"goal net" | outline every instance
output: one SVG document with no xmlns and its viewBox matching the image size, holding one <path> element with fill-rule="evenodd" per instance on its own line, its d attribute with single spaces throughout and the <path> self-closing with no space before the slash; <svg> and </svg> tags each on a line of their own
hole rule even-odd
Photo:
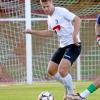
<svg viewBox="0 0 100 100">
<path fill-rule="evenodd" d="M 0 52 L 0 82 L 6 82 L 10 81 L 15 82 L 25 82 L 27 81 L 26 76 L 27 76 L 26 65 L 26 38 L 24 34 L 22 34 L 22 31 L 26 28 L 25 26 L 26 22 L 25 17 L 25 0 L 0 0 Z M 99 0 L 89 0 L 87 3 L 87 0 L 55 0 L 54 3 L 57 6 L 62 6 L 69 9 L 70 10 L 81 17 L 82 19 L 82 23 L 80 36 L 82 41 L 82 50 L 79 62 L 74 64 L 71 69 L 71 73 L 73 77 L 74 80 L 80 79 L 85 80 L 90 80 L 95 78 L 100 72 L 99 66 L 100 50 L 96 45 L 94 28 L 95 20 L 96 15 L 100 13 L 100 4 Z M 38 37 L 33 35 L 32 38 L 32 71 L 33 75 L 32 77 L 33 81 L 38 81 L 49 80 L 47 76 L 47 68 L 48 62 L 53 53 L 57 48 L 58 47 L 57 42 L 57 37 L 55 36 L 52 38 L 48 38 Z M 45 15 L 44 14 L 38 1 L 39 0 L 32 0 L 31 2 L 31 6 L 32 28 L 35 29 L 41 30 L 42 29 L 47 29 L 47 25 L 46 20 L 47 16 Z"/>
<path fill-rule="evenodd" d="M 25 47 L 25 37 L 22 33 L 21 35 L 22 32 L 25 28 L 25 21 L 19 19 L 18 21 L 16 20 L 14 21 L 15 18 L 24 18 L 25 14 L 24 9 L 24 1 L 22 0 L 0 0 L 0 82 L 21 82 L 21 81 L 25 82 L 26 80 L 26 68 Z M 7 19 L 4 19 L 5 18 Z"/>
</svg>

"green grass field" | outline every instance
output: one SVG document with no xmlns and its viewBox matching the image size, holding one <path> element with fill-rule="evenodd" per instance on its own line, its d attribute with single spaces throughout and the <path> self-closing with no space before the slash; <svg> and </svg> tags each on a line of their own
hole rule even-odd
<svg viewBox="0 0 100 100">
<path fill-rule="evenodd" d="M 59 83 L 55 82 L 54 83 L 50 83 L 46 82 L 47 83 L 34 83 L 31 85 L 22 84 L 20 85 L 13 84 L 5 85 L 0 85 L 0 100 L 37 100 L 38 95 L 43 91 L 50 91 L 54 96 L 55 100 L 62 100 L 63 95 L 64 91 L 64 90 L 63 86 Z M 79 92 L 85 89 L 90 82 L 75 82 L 75 91 L 78 91 Z M 87 98 L 87 100 L 100 100 L 99 98 L 98 98 L 100 94 L 100 90 L 99 89 L 96 91 Z"/>
</svg>

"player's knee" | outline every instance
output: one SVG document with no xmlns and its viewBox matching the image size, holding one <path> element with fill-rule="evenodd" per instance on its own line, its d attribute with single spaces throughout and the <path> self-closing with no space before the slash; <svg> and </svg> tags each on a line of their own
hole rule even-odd
<svg viewBox="0 0 100 100">
<path fill-rule="evenodd" d="M 60 70 L 59 73 L 61 76 L 61 77 L 65 77 L 67 74 L 68 73 L 64 72 L 64 70 Z"/>
<path fill-rule="evenodd" d="M 61 76 L 61 77 L 65 77 L 68 73 L 67 69 L 66 69 L 63 67 L 62 67 L 58 70 Z"/>
</svg>

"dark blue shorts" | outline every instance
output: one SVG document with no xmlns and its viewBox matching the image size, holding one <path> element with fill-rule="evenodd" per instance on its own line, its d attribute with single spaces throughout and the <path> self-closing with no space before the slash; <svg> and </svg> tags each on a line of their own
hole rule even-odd
<svg viewBox="0 0 100 100">
<path fill-rule="evenodd" d="M 52 61 L 58 64 L 59 64 L 62 58 L 68 59 L 71 63 L 72 65 L 75 60 L 76 62 L 76 60 L 80 54 L 81 50 L 81 42 L 80 45 L 76 46 L 75 44 L 72 44 L 62 48 L 58 48 L 52 57 L 51 60 Z"/>
</svg>

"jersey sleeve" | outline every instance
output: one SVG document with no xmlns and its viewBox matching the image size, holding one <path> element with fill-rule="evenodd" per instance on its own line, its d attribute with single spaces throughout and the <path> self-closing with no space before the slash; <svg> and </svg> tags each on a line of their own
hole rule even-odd
<svg viewBox="0 0 100 100">
<path fill-rule="evenodd" d="M 97 21 L 96 19 L 97 23 L 98 24 L 100 25 L 100 13 L 97 17 Z"/>
<path fill-rule="evenodd" d="M 63 7 L 61 13 L 63 14 L 64 18 L 70 21 L 74 21 L 72 20 L 74 19 L 76 15 L 68 10 L 64 8 Z"/>
</svg>

